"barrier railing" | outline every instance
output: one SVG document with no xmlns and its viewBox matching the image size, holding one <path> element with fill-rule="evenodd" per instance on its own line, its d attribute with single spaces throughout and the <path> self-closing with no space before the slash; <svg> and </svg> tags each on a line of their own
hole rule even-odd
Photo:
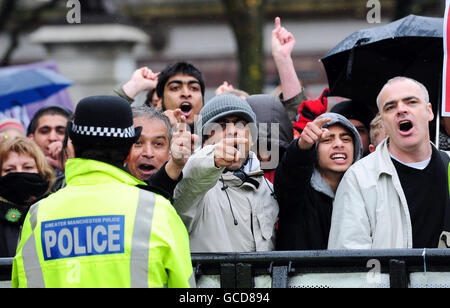
<svg viewBox="0 0 450 308">
<path fill-rule="evenodd" d="M 396 288 L 419 287 L 450 287 L 450 250 L 444 249 L 397 249 L 395 250 L 357 250 L 281 251 L 245 253 L 192 254 L 192 260 L 197 282 L 197 287 L 202 288 L 212 287 L 219 288 L 257 288 L 261 287 L 276 288 L 319 287 L 365 287 L 378 288 L 387 287 Z M 7 287 L 12 267 L 12 258 L 0 259 L 0 287 Z"/>
<path fill-rule="evenodd" d="M 278 251 L 258 253 L 226 254 L 192 254 L 192 258 L 198 287 L 246 288 L 259 287 L 285 288 L 290 287 L 385 287 L 397 288 L 418 287 L 450 287 L 450 250 L 442 249 L 398 249 L 394 250 L 364 250 Z"/>
</svg>

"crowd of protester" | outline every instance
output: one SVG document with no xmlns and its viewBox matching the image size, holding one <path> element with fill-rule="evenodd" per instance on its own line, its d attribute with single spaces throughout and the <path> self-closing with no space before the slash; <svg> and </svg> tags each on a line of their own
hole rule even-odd
<svg viewBox="0 0 450 308">
<path fill-rule="evenodd" d="M 126 172 L 140 188 L 147 186 L 154 192 L 170 201 L 185 229 L 181 232 L 179 222 L 171 222 L 178 233 L 187 232 L 188 244 L 178 244 L 195 252 L 244 252 L 280 250 L 424 248 L 446 247 L 450 226 L 448 172 L 448 156 L 430 142 L 429 124 L 434 118 L 426 87 L 416 81 L 402 76 L 387 80 L 377 99 L 378 114 L 367 107 L 369 103 L 347 100 L 328 107 L 328 88 L 316 99 L 308 99 L 295 70 L 291 55 L 296 40 L 276 17 L 271 39 L 272 54 L 280 79 L 281 95 L 249 94 L 234 87 L 226 81 L 217 88 L 215 97 L 204 103 L 205 82 L 200 71 L 190 63 L 182 62 L 172 63 L 159 73 L 145 67 L 135 71 L 128 82 L 114 91 L 117 96 L 85 99 L 102 103 L 102 108 L 91 109 L 89 123 L 102 123 L 103 109 L 114 108 L 117 99 L 131 106 L 134 139 L 115 157 L 111 153 L 116 145 L 93 146 L 81 140 L 90 134 L 78 131 L 87 115 L 76 108 L 75 114 L 58 106 L 46 107 L 36 113 L 27 130 L 14 120 L 0 122 L 0 197 L 0 257 L 14 257 L 21 228 L 31 205 L 41 199 L 52 204 L 68 195 L 77 159 L 99 160 Z M 145 103 L 139 105 L 134 99 L 140 92 L 147 92 Z M 445 141 L 447 121 L 443 121 L 441 140 Z M 182 267 L 172 260 L 170 272 Z M 187 258 L 179 249 L 172 257 Z M 24 247 L 21 243 L 16 253 L 22 257 Z M 177 281 L 189 278 L 189 273 L 182 274 Z M 55 206 L 60 212 L 65 208 Z"/>
</svg>

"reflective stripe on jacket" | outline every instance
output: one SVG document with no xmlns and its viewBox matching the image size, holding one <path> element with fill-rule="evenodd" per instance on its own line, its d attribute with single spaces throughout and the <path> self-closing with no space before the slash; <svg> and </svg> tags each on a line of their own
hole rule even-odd
<svg viewBox="0 0 450 308">
<path fill-rule="evenodd" d="M 195 285 L 189 249 L 189 241 L 186 229 L 168 200 L 152 192 L 140 189 L 134 186 L 143 183 L 127 173 L 113 166 L 97 161 L 81 159 L 72 159 L 67 162 L 66 170 L 67 186 L 47 198 L 32 206 L 25 220 L 16 256 L 13 264 L 12 283 L 13 287 L 187 287 Z"/>
</svg>

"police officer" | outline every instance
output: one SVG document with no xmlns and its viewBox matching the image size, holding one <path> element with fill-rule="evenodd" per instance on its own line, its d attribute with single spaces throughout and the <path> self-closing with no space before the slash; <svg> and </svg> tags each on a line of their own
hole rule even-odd
<svg viewBox="0 0 450 308">
<path fill-rule="evenodd" d="M 142 190 L 144 183 L 125 172 L 122 167 L 133 143 L 139 138 L 142 127 L 134 128 L 131 109 L 128 103 L 121 98 L 106 96 L 93 96 L 81 100 L 76 107 L 74 122 L 68 124 L 68 131 L 74 147 L 76 157 L 66 162 L 66 174 L 67 186 L 31 207 L 24 223 L 21 238 L 13 264 L 12 287 L 189 287 L 195 285 L 190 254 L 188 235 L 184 225 L 167 199 L 151 191 L 149 186 Z"/>
</svg>

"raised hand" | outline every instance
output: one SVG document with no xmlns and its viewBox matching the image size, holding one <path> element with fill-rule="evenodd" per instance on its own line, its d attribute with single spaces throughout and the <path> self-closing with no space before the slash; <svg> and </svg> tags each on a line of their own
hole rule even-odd
<svg viewBox="0 0 450 308">
<path fill-rule="evenodd" d="M 184 116 L 180 116 L 180 121 L 175 124 L 170 149 L 171 153 L 171 157 L 165 167 L 166 172 L 169 177 L 174 180 L 178 179 L 185 165 L 195 149 L 195 147 L 199 140 L 198 136 L 194 134 L 191 134 L 187 128 L 186 119 Z"/>
<path fill-rule="evenodd" d="M 215 94 L 217 95 L 221 95 L 219 94 L 225 93 L 231 90 L 233 90 L 233 88 L 232 84 L 231 84 L 226 81 L 225 81 L 215 90 Z"/>
<path fill-rule="evenodd" d="M 221 140 L 216 144 L 215 149 L 214 156 L 214 160 L 216 167 L 229 167 L 238 162 L 244 156 L 243 152 L 238 149 L 248 146 L 249 141 L 247 138 L 231 137 L 226 137 Z"/>
<path fill-rule="evenodd" d="M 174 110 L 167 110 L 162 113 L 169 118 L 172 128 L 176 128 L 178 124 L 182 122 L 182 117 L 186 118 L 182 115 L 182 113 L 181 109 L 178 108 Z"/>
<path fill-rule="evenodd" d="M 276 16 L 274 23 L 274 28 L 272 32 L 271 38 L 272 56 L 280 78 L 280 84 L 284 100 L 288 100 L 297 95 L 302 91 L 302 88 L 295 69 L 291 54 L 296 42 L 293 34 L 286 30 L 286 28 L 282 27 L 280 18 Z"/>
<path fill-rule="evenodd" d="M 319 141 L 321 139 L 329 137 L 329 132 L 327 128 L 322 128 L 323 125 L 331 121 L 331 118 L 319 118 L 311 122 L 307 123 L 303 131 L 301 136 L 298 140 L 298 147 L 303 150 L 309 149 L 313 146 L 315 142 Z"/>
<path fill-rule="evenodd" d="M 294 36 L 285 28 L 281 26 L 281 21 L 279 17 L 276 17 L 274 23 L 274 28 L 272 32 L 271 42 L 272 50 L 272 54 L 274 58 L 284 57 L 291 57 L 291 53 L 294 47 L 296 42 Z"/>
<path fill-rule="evenodd" d="M 194 151 L 195 150 L 195 146 L 199 140 L 199 138 L 197 135 L 190 133 L 186 123 L 186 118 L 182 115 L 180 118 L 180 122 L 176 124 L 174 128 L 174 132 L 172 136 L 171 151 L 171 156 L 174 162 L 177 166 L 184 167 L 187 161 Z"/>
<path fill-rule="evenodd" d="M 134 99 L 140 92 L 144 91 L 148 91 L 155 88 L 157 84 L 159 72 L 156 73 L 147 67 L 141 67 L 134 72 L 131 77 L 129 81 L 123 85 L 122 89 L 130 98 Z"/>
</svg>

